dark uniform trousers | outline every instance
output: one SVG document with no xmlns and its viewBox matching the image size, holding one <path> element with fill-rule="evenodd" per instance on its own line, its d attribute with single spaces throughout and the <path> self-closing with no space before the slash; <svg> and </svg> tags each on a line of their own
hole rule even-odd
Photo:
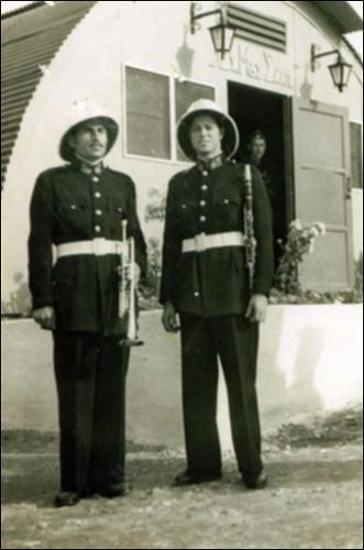
<svg viewBox="0 0 364 550">
<path fill-rule="evenodd" d="M 54 363 L 58 397 L 60 433 L 61 490 L 81 493 L 86 488 L 92 492 L 122 482 L 124 478 L 125 446 L 125 386 L 129 353 L 129 348 L 120 344 L 120 339 L 116 337 L 101 338 L 91 333 L 75 333 L 63 331 L 54 331 Z"/>
<path fill-rule="evenodd" d="M 260 454 L 260 432 L 255 382 L 258 342 L 258 323 L 249 322 L 245 316 L 251 294 L 243 247 L 229 246 L 183 252 L 183 242 L 200 234 L 203 242 L 204 236 L 244 231 L 245 193 L 243 168 L 223 158 L 214 160 L 208 165 L 197 165 L 174 176 L 170 182 L 167 196 L 166 219 L 164 234 L 162 278 L 160 300 L 163 305 L 170 301 L 180 315 L 182 346 L 182 383 L 184 423 L 189 474 L 200 476 L 219 474 L 221 470 L 221 455 L 216 420 L 218 369 L 219 356 L 227 385 L 233 439 L 239 470 L 245 474 L 258 474 L 262 469 Z M 254 229 L 257 245 L 253 294 L 269 295 L 273 271 L 272 227 L 269 200 L 259 172 L 252 166 Z"/>
<path fill-rule="evenodd" d="M 227 387 L 233 443 L 240 473 L 259 473 L 262 469 L 260 454 L 260 431 L 257 398 L 255 386 L 256 378 L 256 360 L 258 345 L 258 324 L 245 320 L 242 315 L 230 315 L 219 317 L 205 318 L 195 315 L 180 313 L 182 336 L 182 382 L 184 423 L 188 470 L 195 475 L 212 475 L 221 473 L 221 454 L 216 420 L 218 375 L 218 355 L 220 359 Z"/>
<path fill-rule="evenodd" d="M 125 385 L 129 351 L 119 343 L 126 329 L 124 320 L 119 319 L 119 280 L 117 269 L 120 264 L 120 255 L 116 253 L 60 255 L 53 266 L 52 245 L 65 246 L 82 241 L 99 243 L 122 240 L 122 221 L 127 220 L 128 236 L 134 236 L 136 259 L 144 275 L 146 271 L 146 247 L 137 216 L 135 186 L 128 175 L 100 166 L 94 171 L 77 161 L 68 165 L 54 168 L 42 173 L 37 180 L 31 203 L 31 231 L 29 239 L 29 279 L 34 308 L 53 306 L 55 313 L 56 329 L 54 333 L 54 362 L 59 405 L 61 448 L 61 490 L 81 493 L 85 490 L 107 490 L 114 484 L 120 483 L 124 479 L 125 423 Z"/>
</svg>

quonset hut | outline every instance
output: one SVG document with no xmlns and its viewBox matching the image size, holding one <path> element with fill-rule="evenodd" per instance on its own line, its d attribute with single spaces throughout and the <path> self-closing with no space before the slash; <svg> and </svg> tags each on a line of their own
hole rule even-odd
<svg viewBox="0 0 364 550">
<path fill-rule="evenodd" d="M 220 22 L 218 14 L 201 19 L 195 33 L 191 33 L 192 15 L 221 9 L 219 2 L 203 2 L 200 13 L 194 2 L 59 1 L 51 3 L 38 2 L 2 17 L 2 202 L 2 313 L 21 314 L 29 307 L 26 270 L 27 258 L 26 245 L 29 228 L 29 202 L 36 176 L 43 170 L 60 163 L 58 145 L 70 104 L 89 98 L 111 110 L 120 124 L 121 132 L 117 143 L 107 160 L 110 165 L 130 174 L 137 184 L 139 213 L 148 238 L 160 243 L 162 224 L 155 212 L 160 212 L 169 177 L 189 165 L 177 146 L 175 135 L 176 120 L 191 102 L 200 97 L 213 98 L 237 120 L 242 139 L 237 161 L 243 159 L 248 135 L 257 128 L 265 132 L 268 145 L 267 155 L 274 172 L 274 182 L 282 198 L 277 214 L 285 227 L 295 217 L 305 222 L 322 221 L 327 225 L 327 235 L 318 241 L 315 253 L 305 261 L 304 283 L 308 288 L 329 290 L 349 288 L 353 281 L 353 264 L 362 249 L 362 122 L 363 118 L 362 63 L 345 38 L 346 33 L 362 29 L 362 21 L 348 2 L 326 1 L 298 2 L 276 1 L 248 1 L 224 3 L 225 22 L 236 30 L 232 49 L 223 56 L 215 52 L 207 27 Z M 353 66 L 350 79 L 341 91 L 332 81 L 327 65 L 335 65 L 336 57 Z M 311 56 L 328 52 L 333 55 L 314 60 Z M 336 76 L 341 77 L 339 65 Z"/>
</svg>

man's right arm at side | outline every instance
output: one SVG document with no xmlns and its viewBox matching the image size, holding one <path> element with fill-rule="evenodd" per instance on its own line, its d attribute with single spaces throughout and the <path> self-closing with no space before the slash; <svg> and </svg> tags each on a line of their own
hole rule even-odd
<svg viewBox="0 0 364 550">
<path fill-rule="evenodd" d="M 166 214 L 163 241 L 162 258 L 162 271 L 160 295 L 160 302 L 163 306 L 162 322 L 164 327 L 167 332 L 177 332 L 179 329 L 175 306 L 176 276 L 176 266 L 179 260 L 181 252 L 181 242 L 178 233 L 178 226 L 176 222 L 174 192 L 174 188 L 177 182 L 173 177 L 169 184 L 168 188 L 166 204 Z"/>
<path fill-rule="evenodd" d="M 30 210 L 30 222 L 31 228 L 28 243 L 28 255 L 29 285 L 32 297 L 33 307 L 33 317 L 42 328 L 50 330 L 55 328 L 54 314 L 52 292 L 52 237 L 53 227 L 51 183 L 49 173 L 43 173 L 38 178 L 35 185 L 32 196 Z"/>
</svg>

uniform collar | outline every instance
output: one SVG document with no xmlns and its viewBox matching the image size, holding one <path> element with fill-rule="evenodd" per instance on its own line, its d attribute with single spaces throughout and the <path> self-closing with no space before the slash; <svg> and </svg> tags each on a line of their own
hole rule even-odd
<svg viewBox="0 0 364 550">
<path fill-rule="evenodd" d="M 95 175 L 99 175 L 103 172 L 105 168 L 103 163 L 101 160 L 99 163 L 95 164 L 90 164 L 79 158 L 75 157 L 72 162 L 72 164 L 76 169 L 85 174 L 90 176 Z"/>
<path fill-rule="evenodd" d="M 226 161 L 225 157 L 223 153 L 219 153 L 219 154 L 212 158 L 207 160 L 198 159 L 197 162 L 197 167 L 201 172 L 206 170 L 211 171 L 216 170 L 216 169 L 221 167 Z"/>
</svg>

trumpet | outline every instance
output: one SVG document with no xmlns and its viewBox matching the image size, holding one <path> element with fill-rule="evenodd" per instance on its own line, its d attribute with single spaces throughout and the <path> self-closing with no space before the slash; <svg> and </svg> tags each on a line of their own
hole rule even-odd
<svg viewBox="0 0 364 550">
<path fill-rule="evenodd" d="M 253 200 L 251 169 L 251 165 L 246 164 L 244 168 L 245 203 L 244 206 L 244 231 L 246 239 L 245 249 L 246 257 L 246 263 L 249 275 L 249 287 L 252 292 L 253 286 L 257 243 L 255 238 L 254 229 Z"/>
<path fill-rule="evenodd" d="M 134 266 L 135 260 L 135 242 L 133 237 L 127 237 L 127 220 L 122 220 L 122 244 L 120 256 L 121 278 L 119 284 L 119 318 L 126 321 L 126 337 L 122 343 L 127 346 L 138 346 L 144 344 L 138 337 L 136 314 L 136 290 Z"/>
</svg>

